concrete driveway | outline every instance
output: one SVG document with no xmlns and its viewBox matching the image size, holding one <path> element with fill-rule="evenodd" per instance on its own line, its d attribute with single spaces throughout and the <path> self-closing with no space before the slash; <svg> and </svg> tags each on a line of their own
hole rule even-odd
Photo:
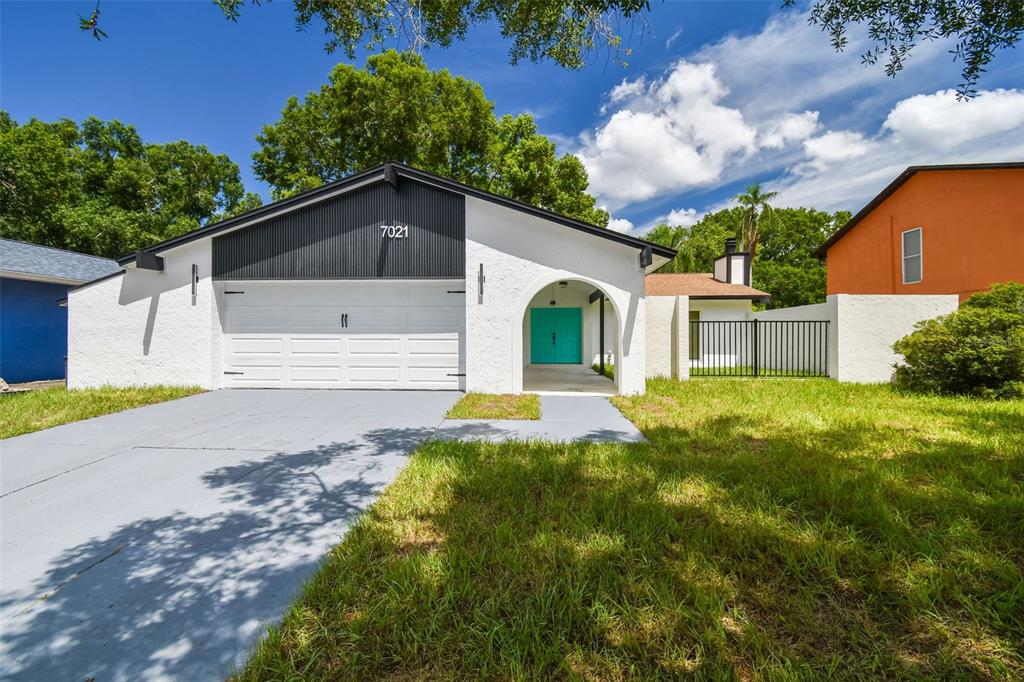
<svg viewBox="0 0 1024 682">
<path fill-rule="evenodd" d="M 321 558 L 402 467 L 412 449 L 431 434 L 459 393 L 234 390 L 214 392 L 119 413 L 0 441 L 0 675 L 1 679 L 60 680 L 222 679 L 245 655 L 267 626 L 278 620 Z"/>
</svg>

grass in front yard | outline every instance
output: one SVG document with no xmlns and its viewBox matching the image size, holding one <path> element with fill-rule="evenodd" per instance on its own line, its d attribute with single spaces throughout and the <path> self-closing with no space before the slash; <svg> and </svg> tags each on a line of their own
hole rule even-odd
<svg viewBox="0 0 1024 682">
<path fill-rule="evenodd" d="M 449 411 L 446 416 L 450 419 L 485 419 L 508 420 L 539 420 L 541 413 L 539 396 L 532 394 L 498 394 L 466 393 Z"/>
<path fill-rule="evenodd" d="M 118 411 L 179 398 L 201 392 L 199 387 L 149 387 L 121 388 L 108 387 L 70 391 L 63 387 L 58 387 L 0 395 L 0 438 L 6 438 Z"/>
<path fill-rule="evenodd" d="M 1024 401 L 993 402 L 898 395 L 885 386 L 842 385 L 823 380 L 713 380 L 681 382 L 651 381 L 647 396 L 615 399 L 618 406 L 645 431 L 651 445 L 427 443 L 397 480 L 331 553 L 284 620 L 257 648 L 239 679 L 610 679 L 696 676 L 706 678 L 1022 678 L 1024 662 Z"/>
<path fill-rule="evenodd" d="M 615 375 L 615 370 L 614 365 L 610 363 L 605 363 L 605 370 L 603 375 L 610 379 L 614 381 Z M 600 375 L 602 374 L 599 362 L 592 365 L 593 371 Z"/>
</svg>

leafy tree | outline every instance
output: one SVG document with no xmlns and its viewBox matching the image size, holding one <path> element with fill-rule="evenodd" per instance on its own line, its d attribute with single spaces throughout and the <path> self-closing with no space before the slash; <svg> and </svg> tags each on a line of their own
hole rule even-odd
<svg viewBox="0 0 1024 682">
<path fill-rule="evenodd" d="M 962 97 L 976 93 L 976 84 L 997 50 L 1014 47 L 1024 32 L 1024 4 L 1019 0 L 923 0 L 916 2 L 894 2 L 890 0 L 815 0 L 811 8 L 810 21 L 828 33 L 834 48 L 840 52 L 848 45 L 847 28 L 854 24 L 866 25 L 872 45 L 862 56 L 864 63 L 875 63 L 883 55 L 887 56 L 886 73 L 892 77 L 901 70 L 912 49 L 919 43 L 932 40 L 953 38 L 956 42 L 954 57 L 963 60 L 962 80 L 957 90 Z M 783 0 L 786 7 L 795 4 L 795 0 Z"/>
<path fill-rule="evenodd" d="M 780 308 L 818 303 L 825 300 L 827 277 L 826 267 L 813 254 L 814 250 L 850 219 L 851 213 L 844 211 L 833 213 L 803 208 L 793 209 L 774 209 L 773 218 L 763 232 L 760 250 L 752 268 L 752 285 L 773 295 L 768 308 Z"/>
<path fill-rule="evenodd" d="M 772 294 L 770 309 L 824 302 L 826 290 L 826 269 L 812 252 L 851 217 L 845 210 L 834 214 L 805 208 L 773 209 L 773 219 L 764 224 L 760 237 L 760 246 L 752 267 L 752 285 Z M 725 238 L 740 237 L 748 213 L 745 207 L 733 207 L 705 215 L 699 222 L 690 227 L 658 225 L 645 238 L 678 249 L 677 258 L 658 272 L 712 272 L 714 259 L 723 254 Z"/>
<path fill-rule="evenodd" d="M 738 223 L 741 219 L 741 208 L 730 208 L 707 214 L 695 224 L 689 227 L 660 224 L 644 237 L 656 243 L 677 249 L 677 257 L 670 263 L 658 270 L 663 273 L 697 272 L 712 272 L 714 260 L 723 254 L 725 240 L 736 236 Z"/>
<path fill-rule="evenodd" d="M 739 236 L 740 242 L 745 250 L 751 254 L 751 259 L 756 260 L 758 247 L 760 242 L 762 222 L 769 221 L 773 218 L 773 210 L 769 202 L 777 196 L 778 192 L 762 192 L 759 184 L 755 183 L 747 187 L 745 192 L 735 197 L 743 211 L 740 225 Z"/>
<path fill-rule="evenodd" d="M 340 49 L 351 59 L 361 47 L 376 51 L 389 42 L 418 53 L 429 46 L 447 47 L 466 38 L 471 27 L 485 23 L 496 23 L 503 37 L 510 40 L 509 61 L 549 59 L 566 68 L 580 68 L 599 50 L 609 50 L 623 65 L 631 50 L 622 46 L 622 33 L 637 33 L 633 21 L 643 18 L 650 6 L 649 0 L 447 0 L 441 3 L 418 0 L 293 0 L 298 29 L 322 22 L 327 39 L 325 49 L 330 52 Z M 887 56 L 886 72 L 892 77 L 901 70 L 912 49 L 923 41 L 953 38 L 956 42 L 955 57 L 963 60 L 961 94 L 970 97 L 982 73 L 997 51 L 1014 47 L 1024 31 L 1024 4 L 1018 0 L 921 0 L 917 2 L 895 2 L 891 0 L 814 0 L 809 21 L 825 30 L 837 52 L 848 46 L 848 27 L 865 24 L 872 46 L 861 56 L 865 63 L 874 63 L 883 55 Z M 99 2 L 88 17 L 79 16 L 79 28 L 97 39 L 107 37 L 99 26 Z M 229 20 L 238 21 L 247 0 L 212 0 Z M 796 6 L 796 0 L 780 0 L 783 7 Z M 640 34 L 646 29 L 646 21 L 640 21 Z M 251 0 L 251 4 L 259 6 L 262 0 Z"/>
<path fill-rule="evenodd" d="M 121 256 L 144 245 L 186 232 L 243 206 L 259 205 L 259 196 L 244 193 L 237 166 L 226 155 L 214 155 L 205 148 L 181 141 L 164 144 L 145 144 L 133 126 L 89 117 L 80 126 L 66 119 L 51 124 L 32 119 L 21 126 L 5 112 L 0 112 L 0 236 L 110 257 Z"/>
<path fill-rule="evenodd" d="M 897 365 L 893 380 L 898 387 L 917 392 L 969 395 L 988 398 L 999 397 L 1005 398 L 1024 397 L 1024 284 L 1010 282 L 991 286 L 991 290 L 973 295 L 954 313 L 916 324 L 914 332 L 896 342 L 892 348 L 903 356 L 903 363 Z"/>
<path fill-rule="evenodd" d="M 587 172 L 579 158 L 570 154 L 558 157 L 555 143 L 538 133 L 536 123 L 530 115 L 521 114 L 517 116 L 504 115 L 498 122 L 496 134 L 488 150 L 489 178 L 478 185 L 484 189 L 604 227 L 609 219 L 607 212 L 596 207 L 595 198 L 586 192 L 589 182 Z"/>
<path fill-rule="evenodd" d="M 365 70 L 341 63 L 333 69 L 326 84 L 300 102 L 295 96 L 289 99 L 278 122 L 265 126 L 257 138 L 261 148 L 253 155 L 255 174 L 270 184 L 276 199 L 335 180 L 387 161 L 398 161 L 602 226 L 609 218 L 586 192 L 588 178 L 580 160 L 570 155 L 558 157 L 554 143 L 538 133 L 534 120 L 527 115 L 496 117 L 479 84 L 450 74 L 447 70 L 430 71 L 418 55 L 390 51 L 368 58 Z"/>
</svg>

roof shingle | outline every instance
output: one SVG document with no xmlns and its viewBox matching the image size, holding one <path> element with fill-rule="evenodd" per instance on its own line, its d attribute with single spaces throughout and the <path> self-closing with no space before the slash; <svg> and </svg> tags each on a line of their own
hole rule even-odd
<svg viewBox="0 0 1024 682">
<path fill-rule="evenodd" d="M 10 273 L 56 278 L 79 282 L 86 282 L 120 270 L 120 266 L 113 260 L 50 247 L 40 246 L 19 241 L 0 238 L 0 270 Z"/>
<path fill-rule="evenodd" d="M 674 296 L 685 295 L 696 298 L 742 298 L 754 300 L 769 299 L 771 294 L 745 285 L 727 283 L 716 280 L 711 273 L 669 273 L 659 274 L 655 273 L 647 276 L 645 280 L 645 292 L 647 296 Z"/>
</svg>

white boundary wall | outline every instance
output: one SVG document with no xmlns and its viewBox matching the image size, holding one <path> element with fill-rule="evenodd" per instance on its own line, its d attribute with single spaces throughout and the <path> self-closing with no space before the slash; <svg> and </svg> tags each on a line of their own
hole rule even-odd
<svg viewBox="0 0 1024 682">
<path fill-rule="evenodd" d="M 901 358 L 891 349 L 894 342 L 911 332 L 917 322 L 954 312 L 958 306 L 958 297 L 954 295 L 859 295 L 840 294 L 828 296 L 825 303 L 759 312 L 752 315 L 755 320 L 829 320 L 828 376 L 841 381 L 863 383 L 881 383 L 891 380 L 893 367 Z"/>
<path fill-rule="evenodd" d="M 881 383 L 891 380 L 893 367 L 901 358 L 891 349 L 894 342 L 912 332 L 917 322 L 945 315 L 958 309 L 957 295 L 839 295 L 829 295 L 825 303 L 750 313 L 739 319 L 756 319 L 762 321 L 828 321 L 828 376 L 843 382 Z M 692 305 L 687 296 L 648 296 L 646 329 L 647 345 L 646 377 L 669 376 L 684 379 L 689 378 L 689 311 Z M 773 355 L 771 345 L 776 339 L 786 345 L 788 368 L 809 369 L 817 358 L 811 358 L 811 344 L 795 345 L 806 350 L 807 358 L 792 357 L 793 340 L 766 331 L 760 341 L 764 366 L 769 367 Z M 695 310 L 704 301 L 694 301 L 692 306 Z"/>
</svg>

